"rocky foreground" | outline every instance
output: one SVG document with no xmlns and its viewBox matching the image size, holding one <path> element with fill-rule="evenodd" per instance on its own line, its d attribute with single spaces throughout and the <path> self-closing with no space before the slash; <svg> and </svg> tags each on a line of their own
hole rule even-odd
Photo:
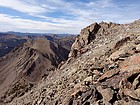
<svg viewBox="0 0 140 105">
<path fill-rule="evenodd" d="M 65 62 L 61 63 L 55 71 L 49 73 L 49 75 L 41 80 L 40 82 L 29 91 L 25 91 L 22 95 L 15 95 L 11 100 L 10 98 L 13 94 L 8 97 L 4 97 L 3 104 L 10 105 L 140 105 L 140 19 L 130 24 L 120 24 L 101 22 L 103 23 L 94 23 L 81 30 L 80 34 L 77 37 L 71 48 L 71 51 L 69 55 L 69 59 Z"/>
</svg>

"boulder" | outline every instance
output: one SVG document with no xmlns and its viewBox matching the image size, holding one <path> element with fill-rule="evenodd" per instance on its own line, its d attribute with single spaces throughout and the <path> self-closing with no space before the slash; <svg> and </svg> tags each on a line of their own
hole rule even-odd
<svg viewBox="0 0 140 105">
<path fill-rule="evenodd" d="M 139 43 L 136 47 L 136 51 L 139 52 L 140 52 L 140 45 Z"/>
<path fill-rule="evenodd" d="M 124 94 L 124 95 L 128 96 L 133 99 L 136 100 L 140 101 L 140 88 L 138 89 L 137 89 L 133 91 L 134 90 L 125 89 L 123 90 Z"/>
<path fill-rule="evenodd" d="M 139 88 L 138 87 L 140 84 L 140 73 L 135 79 L 132 85 L 133 85 L 133 89 Z"/>
<path fill-rule="evenodd" d="M 100 86 L 98 86 L 97 89 L 98 91 L 102 96 L 104 100 L 105 101 L 110 102 L 113 97 L 114 92 L 115 91 L 110 88 L 105 88 L 105 89 Z"/>
<path fill-rule="evenodd" d="M 126 72 L 124 71 L 130 72 L 134 72 L 132 71 L 137 70 L 137 72 L 140 72 L 140 54 L 136 54 L 126 59 L 125 61 L 120 64 L 120 72 Z"/>
<path fill-rule="evenodd" d="M 103 81 L 109 78 L 110 78 L 115 75 L 119 73 L 119 69 L 113 69 L 111 70 L 110 70 L 103 74 L 98 80 L 99 81 Z"/>
</svg>

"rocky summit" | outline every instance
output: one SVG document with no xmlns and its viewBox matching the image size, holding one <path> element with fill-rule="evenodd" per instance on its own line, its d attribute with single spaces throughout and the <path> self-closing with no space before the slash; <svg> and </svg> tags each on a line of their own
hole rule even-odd
<svg viewBox="0 0 140 105">
<path fill-rule="evenodd" d="M 29 48 L 25 43 L 26 47 L 21 47 L 14 50 L 13 54 L 1 59 L 0 65 L 2 69 L 0 75 L 4 75 L 0 82 L 3 84 L 4 81 L 8 81 L 4 84 L 15 79 L 16 75 L 12 76 L 14 72 L 20 73 L 22 78 L 24 74 L 25 79 L 24 80 L 18 80 L 14 85 L 10 85 L 8 90 L 1 98 L 1 104 L 10 105 L 140 105 L 140 19 L 132 23 L 128 24 L 120 24 L 103 22 L 99 23 L 94 23 L 81 30 L 80 34 L 76 38 L 76 39 L 71 48 L 69 55 L 69 57 L 66 62 L 61 62 L 57 69 L 48 72 L 48 74 L 41 79 L 37 84 L 33 86 L 32 82 L 38 80 L 38 74 L 43 72 L 42 70 L 53 66 L 49 66 L 49 63 L 47 63 L 48 58 L 52 59 L 55 61 L 53 64 L 57 64 L 57 58 L 58 58 L 60 53 L 55 52 L 51 55 L 44 55 L 48 50 L 44 49 L 45 45 L 43 42 L 40 47 L 36 46 L 35 42 L 28 44 L 33 46 Z M 25 88 L 23 85 L 25 80 L 26 80 L 31 81 L 29 85 Z M 54 57 L 53 56 L 54 53 L 58 53 L 58 56 Z M 32 73 L 32 69 L 35 68 L 33 75 Z M 21 54 L 24 48 L 25 53 Z M 27 71 L 27 66 L 31 67 Z M 59 47 L 53 47 L 54 50 Z M 7 74 L 8 78 L 4 79 Z M 12 65 L 16 65 L 13 69 Z M 8 57 L 11 59 L 7 61 Z M 30 78 L 31 75 L 34 78 Z M 12 63 L 13 59 L 15 61 Z M 16 70 L 15 68 L 20 68 Z M 10 86 L 15 86 L 11 88 Z M 64 55 L 64 52 L 61 53 Z M 46 56 L 47 58 L 43 58 Z"/>
</svg>

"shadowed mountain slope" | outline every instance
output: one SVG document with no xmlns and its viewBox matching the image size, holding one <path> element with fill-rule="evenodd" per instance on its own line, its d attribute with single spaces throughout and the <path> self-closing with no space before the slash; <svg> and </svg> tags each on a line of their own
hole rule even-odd
<svg viewBox="0 0 140 105">
<path fill-rule="evenodd" d="M 61 61 L 62 61 L 66 60 L 68 55 L 69 51 L 53 42 L 48 41 L 50 40 L 42 39 L 36 39 L 38 40 L 34 40 L 28 41 L 25 43 L 17 47 L 11 52 L 5 56 L 0 59 L 0 95 L 8 91 L 7 95 L 8 94 L 12 94 L 10 93 L 14 90 L 11 89 L 16 89 L 15 84 L 20 84 L 20 80 L 21 82 L 22 80 L 21 85 L 26 85 L 22 87 L 26 87 L 27 83 L 35 84 L 36 83 L 44 76 L 47 76 L 51 70 L 52 71 L 55 70 L 55 69 Z"/>
<path fill-rule="evenodd" d="M 27 41 L 28 40 L 32 40 L 43 39 L 47 39 L 58 44 L 59 45 L 69 50 L 70 52 L 70 48 L 75 39 L 75 36 L 74 35 L 66 36 L 51 35 L 47 34 L 49 35 L 35 34 L 36 35 L 32 34 L 30 35 L 29 33 L 29 35 L 25 33 L 21 34 L 23 33 L 19 33 L 22 35 L 14 35 L 14 32 L 13 34 L 5 33 L 0 33 L 0 57 L 1 57 L 7 54 L 17 46 L 18 46 Z"/>
<path fill-rule="evenodd" d="M 11 51 L 14 47 L 19 45 L 27 41 L 27 38 L 14 35 L 10 34 L 8 34 L 0 33 L 0 57 L 1 57 L 5 55 Z"/>
</svg>

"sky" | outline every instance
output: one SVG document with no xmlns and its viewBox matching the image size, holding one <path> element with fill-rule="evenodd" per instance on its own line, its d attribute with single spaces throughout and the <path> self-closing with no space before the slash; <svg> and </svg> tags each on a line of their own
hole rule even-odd
<svg viewBox="0 0 140 105">
<path fill-rule="evenodd" d="M 78 34 L 82 28 L 86 27 L 86 26 L 91 24 L 91 23 L 104 21 L 108 22 L 123 23 L 129 23 L 140 18 L 140 0 L 0 0 L 0 31 L 2 32 L 11 31 L 41 33 L 57 33 L 61 34 L 65 33 L 74 34 Z"/>
</svg>

